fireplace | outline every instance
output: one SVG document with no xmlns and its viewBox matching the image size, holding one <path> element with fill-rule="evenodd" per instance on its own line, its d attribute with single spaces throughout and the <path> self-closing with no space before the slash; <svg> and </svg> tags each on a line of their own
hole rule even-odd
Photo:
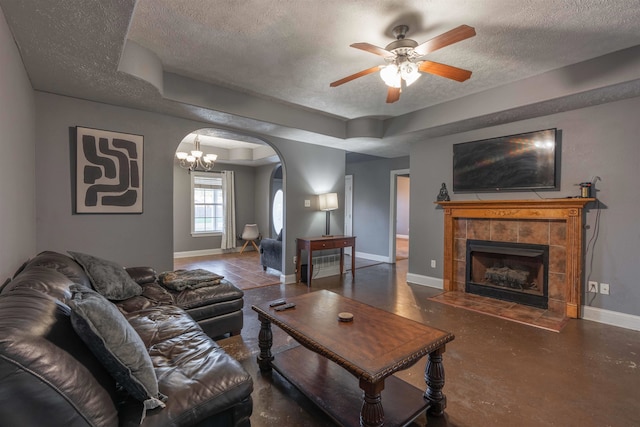
<svg viewBox="0 0 640 427">
<path fill-rule="evenodd" d="M 466 292 L 545 309 L 548 309 L 548 282 L 549 246 L 545 245 L 468 239 L 466 246 L 466 275 L 465 288 Z"/>
<path fill-rule="evenodd" d="M 586 204 L 596 200 L 591 198 L 557 198 L 559 199 L 509 200 L 468 200 L 435 202 L 442 208 L 444 216 L 444 236 L 443 289 L 447 292 L 459 292 L 466 293 L 465 273 L 466 267 L 466 241 L 471 239 L 530 244 L 549 245 L 549 259 L 547 273 L 548 313 L 558 316 L 573 318 L 579 318 L 582 301 L 583 233 L 583 210 Z"/>
</svg>

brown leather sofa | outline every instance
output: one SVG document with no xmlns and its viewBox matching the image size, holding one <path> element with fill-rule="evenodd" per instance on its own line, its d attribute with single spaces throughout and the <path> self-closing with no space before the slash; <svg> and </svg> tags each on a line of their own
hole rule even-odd
<svg viewBox="0 0 640 427">
<path fill-rule="evenodd" d="M 164 399 L 164 406 L 144 411 L 142 402 L 127 394 L 76 332 L 70 319 L 73 289 L 91 287 L 91 281 L 81 266 L 68 256 L 52 252 L 43 252 L 26 263 L 0 291 L 0 425 L 5 426 L 241 426 L 250 426 L 252 378 L 239 363 L 220 348 L 202 329 L 190 315 L 176 304 L 176 296 L 157 288 L 153 269 L 129 269 L 129 275 L 143 287 L 143 294 L 115 303 L 127 324 L 131 325 L 146 347 L 157 378 L 158 390 Z M 215 318 L 216 309 L 207 312 Z"/>
</svg>

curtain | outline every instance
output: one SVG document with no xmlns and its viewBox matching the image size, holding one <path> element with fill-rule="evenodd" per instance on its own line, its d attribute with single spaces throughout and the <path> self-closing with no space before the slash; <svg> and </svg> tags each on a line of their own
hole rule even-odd
<svg viewBox="0 0 640 427">
<path fill-rule="evenodd" d="M 223 206 L 224 225 L 224 229 L 222 237 L 221 250 L 236 248 L 236 241 L 235 204 L 235 186 L 234 171 L 222 171 Z"/>
</svg>

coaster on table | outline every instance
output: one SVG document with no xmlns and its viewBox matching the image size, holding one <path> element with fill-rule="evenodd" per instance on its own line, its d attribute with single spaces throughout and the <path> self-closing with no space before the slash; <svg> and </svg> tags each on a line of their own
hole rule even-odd
<svg viewBox="0 0 640 427">
<path fill-rule="evenodd" d="M 348 312 L 342 312 L 338 314 L 338 320 L 342 322 L 349 322 L 353 320 L 353 314 Z"/>
</svg>

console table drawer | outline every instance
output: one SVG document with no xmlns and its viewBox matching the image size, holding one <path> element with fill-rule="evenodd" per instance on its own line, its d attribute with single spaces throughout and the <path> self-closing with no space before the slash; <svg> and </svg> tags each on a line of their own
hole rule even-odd
<svg viewBox="0 0 640 427">
<path fill-rule="evenodd" d="M 339 240 L 335 240 L 317 241 L 311 242 L 311 249 L 316 250 L 331 249 L 348 247 L 353 245 L 353 239 L 341 239 Z"/>
</svg>

